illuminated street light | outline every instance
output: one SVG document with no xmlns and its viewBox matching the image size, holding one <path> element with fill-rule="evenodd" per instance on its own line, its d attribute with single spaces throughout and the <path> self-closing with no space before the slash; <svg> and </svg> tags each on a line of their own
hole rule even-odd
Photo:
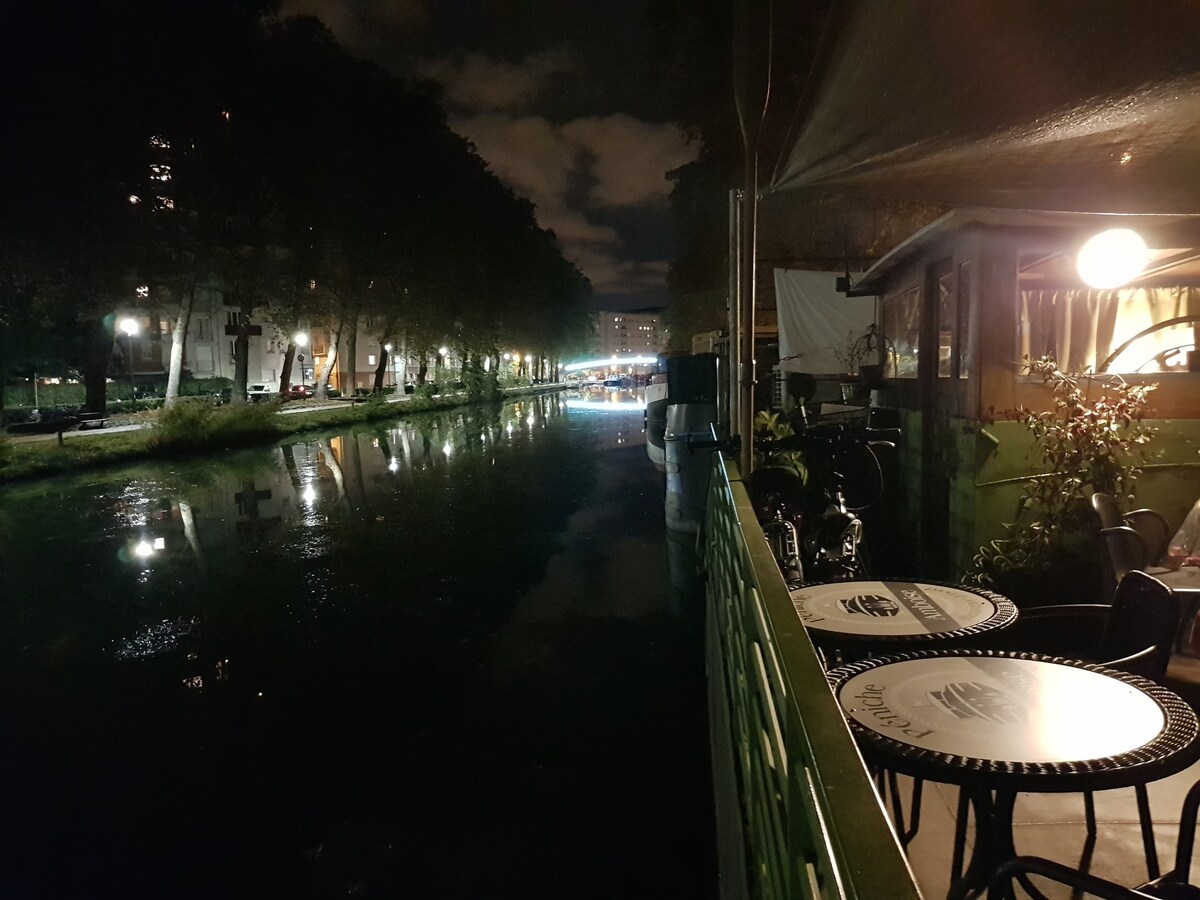
<svg viewBox="0 0 1200 900">
<path fill-rule="evenodd" d="M 1116 288 L 1129 282 L 1142 273 L 1150 253 L 1145 242 L 1133 229 L 1108 229 L 1093 236 L 1081 248 L 1077 257 L 1077 271 L 1083 281 L 1093 288 L 1102 289 Z"/>
<path fill-rule="evenodd" d="M 302 348 L 306 346 L 308 342 L 308 335 L 303 332 L 297 332 L 292 339 L 295 345 Z"/>
<path fill-rule="evenodd" d="M 443 358 L 447 356 L 449 352 L 448 348 L 445 346 L 441 346 L 438 351 L 439 355 L 443 357 Z"/>
</svg>

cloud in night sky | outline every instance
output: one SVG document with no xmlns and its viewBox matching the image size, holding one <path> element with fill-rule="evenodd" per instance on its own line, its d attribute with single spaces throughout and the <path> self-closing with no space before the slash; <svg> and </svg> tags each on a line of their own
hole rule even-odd
<svg viewBox="0 0 1200 900">
<path fill-rule="evenodd" d="M 497 63 L 477 54 L 425 64 L 421 73 L 441 83 L 452 111 L 451 126 L 470 141 L 500 179 L 535 204 L 539 224 L 556 232 L 567 256 L 585 272 L 602 298 L 607 295 L 630 301 L 661 302 L 667 267 L 666 259 L 646 259 L 623 239 L 619 228 L 606 221 L 605 212 L 622 211 L 661 217 L 667 228 L 667 203 L 671 188 L 665 173 L 694 159 L 697 149 L 688 143 L 674 123 L 650 123 L 624 113 L 582 117 L 559 123 L 532 113 L 542 92 L 552 89 L 557 76 L 573 69 L 569 52 L 552 50 L 531 56 L 519 64 Z"/>
<path fill-rule="evenodd" d="M 694 159 L 698 151 L 673 123 L 652 122 L 636 117 L 618 100 L 597 104 L 606 94 L 606 84 L 584 62 L 588 55 L 560 35 L 542 38 L 527 28 L 528 46 L 512 58 L 502 58 L 503 49 L 494 45 L 489 53 L 478 50 L 487 23 L 480 23 L 475 35 L 456 29 L 452 44 L 422 51 L 419 34 L 436 32 L 439 6 L 416 0 L 285 0 L 282 13 L 319 16 L 346 48 L 401 74 L 413 74 L 439 83 L 453 129 L 470 141 L 495 174 L 515 192 L 534 203 L 539 224 L 556 233 L 565 254 L 593 282 L 601 308 L 661 305 L 665 300 L 665 279 L 671 247 L 667 172 Z"/>
</svg>

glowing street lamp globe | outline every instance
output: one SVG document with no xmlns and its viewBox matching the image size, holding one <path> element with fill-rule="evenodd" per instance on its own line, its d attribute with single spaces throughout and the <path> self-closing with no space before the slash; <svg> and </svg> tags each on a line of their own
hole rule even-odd
<svg viewBox="0 0 1200 900">
<path fill-rule="evenodd" d="M 139 330 L 139 324 L 134 318 L 123 318 L 118 324 L 120 331 L 130 337 L 137 334 Z"/>
<path fill-rule="evenodd" d="M 294 335 L 293 340 L 296 346 L 303 348 L 308 344 L 308 334 L 301 332 L 299 332 Z"/>
<path fill-rule="evenodd" d="M 1081 248 L 1077 257 L 1077 271 L 1083 281 L 1091 287 L 1099 289 L 1116 288 L 1129 282 L 1142 273 L 1150 254 L 1145 241 L 1134 230 L 1119 228 L 1104 231 L 1091 237 Z"/>
</svg>

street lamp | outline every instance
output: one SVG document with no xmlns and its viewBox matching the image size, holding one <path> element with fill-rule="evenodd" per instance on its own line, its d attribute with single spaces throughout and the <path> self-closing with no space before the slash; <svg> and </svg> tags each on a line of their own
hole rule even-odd
<svg viewBox="0 0 1200 900">
<path fill-rule="evenodd" d="M 127 336 L 127 350 L 126 363 L 129 375 L 130 391 L 130 400 L 132 405 L 134 397 L 134 384 L 133 361 L 132 345 L 133 337 L 139 332 L 139 325 L 136 319 L 125 317 L 118 324 L 119 330 Z"/>
<path fill-rule="evenodd" d="M 304 332 L 297 332 L 293 337 L 293 343 L 302 350 L 308 344 L 308 335 Z M 300 366 L 300 376 L 301 384 L 307 383 L 307 379 L 305 375 L 304 358 L 303 353 L 298 353 L 297 355 Z"/>
</svg>

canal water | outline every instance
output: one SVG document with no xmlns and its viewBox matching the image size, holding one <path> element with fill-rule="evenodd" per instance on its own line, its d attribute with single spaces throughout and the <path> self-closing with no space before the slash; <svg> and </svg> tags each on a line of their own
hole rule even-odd
<svg viewBox="0 0 1200 900">
<path fill-rule="evenodd" d="M 4 743 L 0 897 L 545 897 L 564 898 L 715 897 L 716 873 L 702 649 L 702 596 L 690 543 L 665 533 L 662 478 L 647 457 L 636 394 L 553 394 L 333 432 L 275 447 L 169 464 L 147 464 L 0 490 L 0 714 Z"/>
</svg>

